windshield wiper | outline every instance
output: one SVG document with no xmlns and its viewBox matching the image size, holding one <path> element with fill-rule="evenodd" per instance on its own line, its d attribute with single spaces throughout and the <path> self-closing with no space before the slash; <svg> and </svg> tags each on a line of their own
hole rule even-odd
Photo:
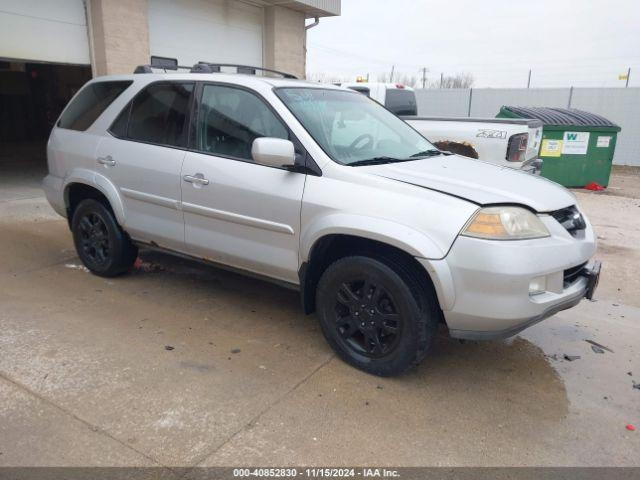
<svg viewBox="0 0 640 480">
<path fill-rule="evenodd" d="M 411 158 L 424 157 L 436 156 L 444 154 L 439 150 L 435 149 L 430 149 L 411 155 Z"/>
<path fill-rule="evenodd" d="M 378 157 L 373 158 L 360 160 L 346 164 L 349 166 L 357 166 L 376 165 L 406 161 L 401 159 L 391 157 L 383 156 Z"/>
<path fill-rule="evenodd" d="M 435 149 L 430 149 L 412 155 L 408 158 L 402 159 L 391 157 L 385 156 L 381 156 L 368 159 L 359 160 L 348 164 L 350 166 L 357 166 L 376 165 L 392 163 L 407 162 L 417 160 L 423 158 L 444 154 L 440 151 Z"/>
</svg>

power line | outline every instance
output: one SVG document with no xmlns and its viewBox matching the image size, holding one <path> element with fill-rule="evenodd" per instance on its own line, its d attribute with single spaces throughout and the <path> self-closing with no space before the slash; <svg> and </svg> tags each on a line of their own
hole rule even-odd
<svg viewBox="0 0 640 480">
<path fill-rule="evenodd" d="M 542 66 L 540 61 L 525 68 L 512 63 L 502 66 L 491 66 L 479 63 L 457 64 L 464 71 L 471 73 L 476 79 L 484 77 L 493 77 L 492 81 L 482 83 L 489 86 L 507 85 L 522 86 L 525 79 L 529 88 L 534 80 L 537 87 L 542 86 L 555 87 L 575 85 L 589 85 L 598 86 L 606 84 L 616 85 L 618 75 L 630 69 L 640 67 L 640 62 L 620 62 L 616 65 L 609 64 L 596 66 L 577 63 L 567 64 L 565 60 L 561 65 L 556 65 L 556 60 L 548 60 L 546 66 Z M 341 75 L 345 75 L 345 69 L 354 72 L 365 69 L 370 71 L 370 64 L 379 65 L 378 73 L 383 74 L 391 66 L 390 80 L 399 76 L 406 76 L 403 70 L 420 72 L 422 86 L 426 87 L 428 78 L 428 68 L 375 58 L 322 45 L 315 44 L 311 47 L 318 49 L 317 53 L 352 57 L 362 61 L 363 65 L 351 65 L 342 69 L 333 67 L 336 75 L 342 70 Z M 451 72 L 452 68 L 438 67 L 434 70 L 442 72 L 439 83 L 443 83 L 443 77 L 447 71 Z M 574 62 L 595 61 L 599 57 L 592 57 L 588 59 L 575 59 Z M 625 57 L 607 57 L 608 61 Z"/>
<path fill-rule="evenodd" d="M 592 61 L 602 61 L 623 60 L 623 64 L 640 64 L 640 58 L 636 59 L 626 56 L 609 56 L 605 57 L 594 57 L 572 58 L 573 65 L 567 63 L 567 59 L 551 59 L 534 62 L 529 62 L 533 65 L 556 64 L 562 64 L 563 68 L 570 68 L 574 67 L 583 68 L 592 68 L 591 66 L 585 65 L 577 65 L 577 63 Z M 418 69 L 422 67 L 416 64 L 402 64 L 392 60 L 382 60 L 379 58 L 373 58 L 344 50 L 315 43 L 309 42 L 309 47 L 313 47 L 340 54 L 349 56 L 374 63 L 387 65 L 392 64 L 405 68 Z M 503 61 L 497 62 L 483 62 L 475 63 L 471 62 L 465 63 L 438 64 L 433 67 L 440 69 L 451 69 L 455 67 L 460 67 L 467 68 L 476 66 L 493 67 L 507 65 L 511 68 L 518 66 L 526 66 L 526 63 L 515 63 L 510 58 Z"/>
</svg>

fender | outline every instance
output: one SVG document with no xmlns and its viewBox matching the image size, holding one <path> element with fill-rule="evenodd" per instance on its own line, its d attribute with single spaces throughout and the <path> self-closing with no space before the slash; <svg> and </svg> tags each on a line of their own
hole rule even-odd
<svg viewBox="0 0 640 480">
<path fill-rule="evenodd" d="M 74 168 L 64 180 L 65 203 L 67 206 L 69 202 L 68 195 L 68 185 L 75 183 L 80 183 L 97 189 L 107 198 L 112 208 L 118 222 L 121 226 L 125 224 L 125 212 L 123 203 L 118 190 L 114 184 L 108 178 L 101 174 L 84 168 Z"/>
<path fill-rule="evenodd" d="M 400 249 L 415 257 L 431 259 L 442 259 L 446 253 L 439 247 L 425 234 L 407 226 L 383 219 L 349 214 L 336 213 L 321 217 L 306 227 L 301 236 L 300 243 L 300 258 L 301 263 L 308 261 L 311 250 L 317 241 L 324 236 L 334 234 L 352 235 L 382 242 Z"/>
<path fill-rule="evenodd" d="M 433 260 L 421 258 L 416 259 L 428 273 L 433 283 L 440 306 L 443 311 L 447 311 L 452 309 L 455 303 L 455 286 L 452 274 L 446 259 L 437 260 Z"/>
</svg>

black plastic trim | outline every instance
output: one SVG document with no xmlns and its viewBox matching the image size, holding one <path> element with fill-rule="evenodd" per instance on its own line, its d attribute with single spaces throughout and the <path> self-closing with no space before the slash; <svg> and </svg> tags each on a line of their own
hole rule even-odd
<svg viewBox="0 0 640 480">
<path fill-rule="evenodd" d="M 178 70 L 179 67 L 177 58 L 165 57 L 152 55 L 150 58 L 150 67 L 154 68 L 166 70 Z"/>
<path fill-rule="evenodd" d="M 200 61 L 191 68 L 191 73 L 215 73 L 220 72 L 220 67 L 227 67 L 236 68 L 237 74 L 248 74 L 255 75 L 256 71 L 259 71 L 277 74 L 289 79 L 298 79 L 297 77 L 291 74 L 277 70 L 260 67 L 238 64 L 216 63 Z"/>
<path fill-rule="evenodd" d="M 569 234 L 575 237 L 578 232 L 586 229 L 586 222 L 582 214 L 575 205 L 573 205 L 568 207 L 553 211 L 549 213 L 557 222 L 566 229 Z"/>
</svg>

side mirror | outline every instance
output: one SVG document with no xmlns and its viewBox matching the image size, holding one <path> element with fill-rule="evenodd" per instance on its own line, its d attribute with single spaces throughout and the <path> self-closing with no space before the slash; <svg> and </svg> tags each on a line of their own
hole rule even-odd
<svg viewBox="0 0 640 480">
<path fill-rule="evenodd" d="M 253 141 L 251 153 L 253 160 L 257 163 L 268 166 L 277 167 L 292 167 L 295 163 L 295 149 L 292 142 L 284 139 L 267 137 L 259 137 Z"/>
</svg>

